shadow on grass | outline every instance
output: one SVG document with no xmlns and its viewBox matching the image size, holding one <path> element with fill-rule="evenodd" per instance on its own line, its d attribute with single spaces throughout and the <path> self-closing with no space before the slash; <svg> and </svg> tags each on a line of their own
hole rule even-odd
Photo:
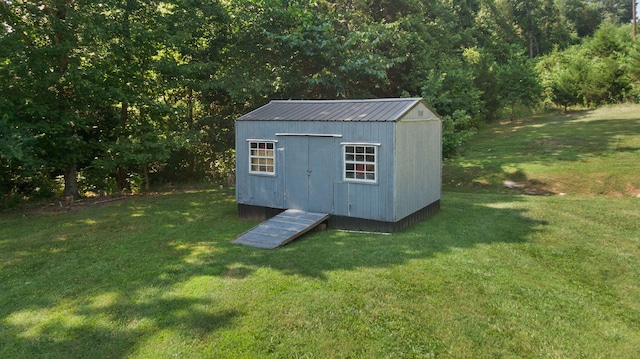
<svg viewBox="0 0 640 359">
<path fill-rule="evenodd" d="M 305 236 L 284 247 L 270 251 L 241 246 L 229 248 L 233 264 L 237 271 L 238 263 L 243 264 L 245 274 L 258 268 L 267 267 L 278 270 L 285 274 L 309 276 L 325 280 L 327 272 L 363 268 L 387 267 L 402 264 L 413 259 L 426 258 L 449 253 L 455 248 L 472 248 L 479 245 L 490 245 L 494 243 L 518 243 L 526 241 L 534 232 L 542 229 L 547 223 L 528 218 L 525 210 L 517 208 L 522 196 L 499 196 L 477 195 L 467 198 L 463 195 L 450 194 L 443 200 L 442 209 L 426 220 L 404 231 L 390 234 L 352 233 L 331 229 L 325 232 L 316 232 Z"/>
<path fill-rule="evenodd" d="M 328 272 L 391 267 L 416 259 L 446 254 L 457 248 L 472 248 L 482 245 L 525 242 L 535 232 L 543 229 L 545 223 L 529 218 L 518 202 L 523 199 L 518 196 L 502 196 L 450 194 L 443 199 L 442 210 L 423 222 L 404 231 L 390 235 L 351 233 L 331 230 L 309 234 L 280 249 L 266 250 L 232 244 L 231 240 L 254 224 L 238 221 L 236 207 L 231 193 L 205 191 L 135 199 L 103 208 L 38 218 L 30 229 L 17 230 L 30 223 L 29 219 L 11 219 L 0 231 L 4 250 L 0 289 L 3 294 L 0 310 L 0 356 L 51 357 L 125 357 L 140 349 L 149 340 L 173 333 L 189 343 L 233 324 L 234 320 L 244 314 L 240 310 L 219 308 L 212 290 L 205 284 L 199 286 L 206 294 L 195 295 L 178 289 L 187 282 L 199 278 L 217 278 L 234 281 L 246 279 L 262 268 L 269 268 L 285 275 L 307 276 L 326 281 Z"/>
<path fill-rule="evenodd" d="M 143 303 L 135 303 L 134 298 L 117 297 L 114 304 L 96 307 L 89 303 L 66 303 L 67 309 L 45 321 L 41 321 L 50 307 L 60 306 L 60 301 L 54 301 L 48 306 L 29 306 L 29 300 L 24 301 L 30 308 L 24 308 L 3 318 L 3 323 L 0 338 L 2 345 L 0 352 L 8 357 L 40 358 L 123 358 L 140 348 L 147 340 L 163 336 L 169 337 L 178 336 L 186 343 L 202 340 L 208 335 L 222 327 L 230 325 L 238 313 L 233 311 L 223 311 L 214 315 L 199 308 L 216 305 L 214 302 L 181 298 L 169 299 L 156 299 Z M 61 302 L 69 300 L 61 298 Z"/>
<path fill-rule="evenodd" d="M 91 208 L 64 213 L 0 217 L 0 242 L 3 250 L 0 258 L 0 357 L 95 358 L 121 358 L 130 355 L 148 340 L 160 337 L 179 337 L 186 343 L 196 342 L 219 329 L 230 325 L 240 313 L 236 310 L 218 309 L 218 303 L 211 296 L 195 297 L 176 291 L 174 287 L 197 273 L 185 273 L 184 269 L 197 270 L 196 266 L 185 262 L 189 247 L 211 233 L 209 226 L 236 215 L 232 198 L 226 193 L 201 192 L 157 197 L 137 198 L 102 208 Z"/>
</svg>

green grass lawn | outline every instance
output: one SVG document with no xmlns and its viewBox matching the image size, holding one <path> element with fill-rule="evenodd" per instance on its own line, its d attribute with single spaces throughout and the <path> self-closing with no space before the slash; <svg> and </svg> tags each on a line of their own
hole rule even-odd
<svg viewBox="0 0 640 359">
<path fill-rule="evenodd" d="M 308 235 L 284 247 L 272 251 L 231 244 L 231 240 L 254 224 L 238 221 L 232 190 L 201 190 L 130 198 L 97 206 L 88 205 L 67 211 L 31 210 L 0 215 L 0 358 L 402 358 L 636 358 L 640 356 L 640 199 L 636 197 L 640 182 L 640 106 L 617 107 L 565 115 L 549 115 L 487 126 L 472 140 L 464 156 L 445 164 L 442 210 L 418 225 L 391 235 L 347 233 L 332 229 Z M 506 179 L 524 185 L 511 190 L 501 184 Z M 522 195 L 529 188 L 544 196 Z"/>
<path fill-rule="evenodd" d="M 620 197 L 640 195 L 640 105 L 622 105 L 592 110 L 575 112 L 564 115 L 553 114 L 494 124 L 483 130 L 472 140 L 463 157 L 446 162 L 443 177 L 444 190 L 497 193 L 513 193 L 502 186 L 505 180 L 512 181 L 538 193 L 565 194 L 571 196 L 595 196 L 602 195 Z"/>
</svg>

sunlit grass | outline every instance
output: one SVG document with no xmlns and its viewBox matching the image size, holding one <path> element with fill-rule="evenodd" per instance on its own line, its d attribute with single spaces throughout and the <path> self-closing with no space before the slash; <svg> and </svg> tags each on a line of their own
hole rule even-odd
<svg viewBox="0 0 640 359">
<path fill-rule="evenodd" d="M 533 191 L 537 194 L 562 194 L 580 196 L 634 197 L 640 194 L 640 187 L 637 176 L 640 153 L 640 105 L 623 105 L 601 109 L 582 111 L 566 114 L 552 114 L 491 124 L 477 135 L 471 142 L 463 157 L 445 163 L 443 174 L 444 189 L 458 191 L 486 191 L 494 193 L 514 193 L 503 186 L 504 181 L 513 181 L 523 186 L 517 192 Z"/>
</svg>

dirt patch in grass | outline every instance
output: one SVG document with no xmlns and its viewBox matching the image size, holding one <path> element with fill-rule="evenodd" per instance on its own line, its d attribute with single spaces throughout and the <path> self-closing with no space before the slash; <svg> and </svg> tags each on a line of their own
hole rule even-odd
<svg viewBox="0 0 640 359">
<path fill-rule="evenodd" d="M 564 138 L 550 137 L 544 137 L 546 138 L 542 138 L 536 139 L 532 141 L 532 145 L 538 147 L 548 147 L 559 146 L 567 144 L 569 142 L 568 140 Z"/>
<path fill-rule="evenodd" d="M 634 185 L 631 183 L 627 183 L 627 184 L 625 187 L 625 191 L 626 193 L 636 197 L 640 198 L 640 187 L 638 187 Z"/>
<path fill-rule="evenodd" d="M 227 267 L 222 273 L 222 277 L 232 279 L 243 279 L 250 275 L 254 271 L 249 268 L 244 266 L 235 266 L 231 267 Z"/>
<path fill-rule="evenodd" d="M 553 195 L 558 193 L 550 188 L 544 183 L 536 180 L 530 180 L 523 182 L 516 182 L 508 180 L 503 182 L 504 187 L 510 189 L 514 190 L 516 193 L 525 195 L 540 196 Z"/>
<path fill-rule="evenodd" d="M 529 183 L 522 189 L 521 194 L 539 196 L 553 195 L 558 194 L 558 193 L 554 191 L 549 188 L 544 184 L 540 183 Z"/>
</svg>

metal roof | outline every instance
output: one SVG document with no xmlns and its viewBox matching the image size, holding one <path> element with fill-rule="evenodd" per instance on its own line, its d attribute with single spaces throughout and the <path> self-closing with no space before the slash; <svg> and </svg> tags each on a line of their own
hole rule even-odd
<svg viewBox="0 0 640 359">
<path fill-rule="evenodd" d="M 420 102 L 422 98 L 388 98 L 384 99 L 356 100 L 274 100 L 263 106 L 238 118 L 238 121 L 333 121 L 340 122 L 344 121 L 381 122 L 393 122 L 398 120 Z"/>
</svg>

